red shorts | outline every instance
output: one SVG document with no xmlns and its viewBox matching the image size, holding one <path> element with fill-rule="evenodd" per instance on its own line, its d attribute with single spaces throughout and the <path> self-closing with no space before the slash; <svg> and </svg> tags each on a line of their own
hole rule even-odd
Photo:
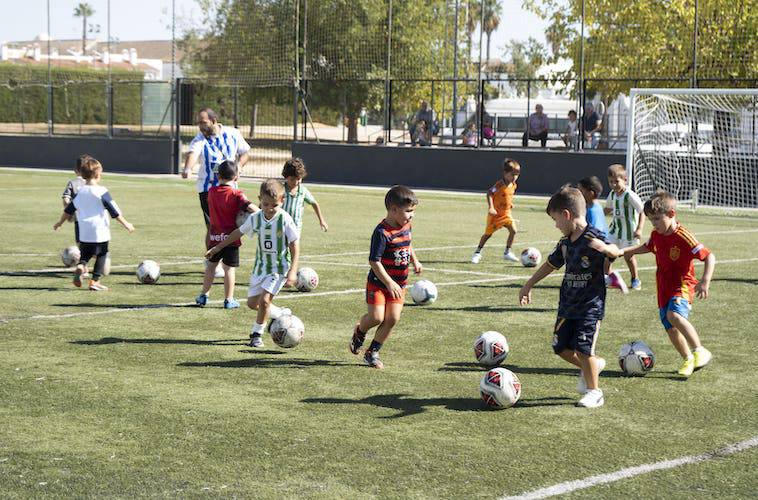
<svg viewBox="0 0 758 500">
<path fill-rule="evenodd" d="M 400 298 L 394 298 L 389 290 L 369 282 L 366 285 L 366 303 L 372 305 L 383 305 L 387 303 L 404 303 L 404 299 L 406 290 L 407 289 L 403 288 Z"/>
</svg>

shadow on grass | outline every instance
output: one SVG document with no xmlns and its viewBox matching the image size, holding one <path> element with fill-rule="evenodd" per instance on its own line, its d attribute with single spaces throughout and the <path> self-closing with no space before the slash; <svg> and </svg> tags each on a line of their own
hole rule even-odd
<svg viewBox="0 0 758 500">
<path fill-rule="evenodd" d="M 713 278 L 712 281 L 721 281 L 729 283 L 745 284 L 754 285 L 758 285 L 758 279 L 740 278 L 727 278 L 721 277 L 719 278 Z"/>
<path fill-rule="evenodd" d="M 70 280 L 73 275 L 73 270 L 62 270 L 58 272 L 28 272 L 24 271 L 12 272 L 0 272 L 0 276 L 7 277 L 24 277 L 47 278 L 67 278 Z"/>
<path fill-rule="evenodd" d="M 463 412 L 469 412 L 492 411 L 487 409 L 479 398 L 413 398 L 406 394 L 381 394 L 360 399 L 326 398 L 308 398 L 300 401 L 304 403 L 329 404 L 347 404 L 352 405 L 363 404 L 395 410 L 399 412 L 393 415 L 378 417 L 384 419 L 393 419 L 415 415 L 425 412 L 431 407 L 443 407 L 449 410 Z M 513 408 L 517 409 L 522 408 L 565 405 L 572 405 L 576 402 L 568 398 L 552 397 L 520 400 Z"/>
<path fill-rule="evenodd" d="M 556 312 L 556 308 L 540 308 L 528 306 L 499 306 L 477 305 L 475 306 L 453 307 L 444 308 L 440 307 L 434 307 L 430 310 L 439 311 L 456 311 L 479 312 L 512 312 L 516 311 L 526 313 Z"/>
<path fill-rule="evenodd" d="M 532 367 L 520 366 L 507 363 L 501 366 L 506 368 L 517 374 L 539 374 L 546 375 L 577 376 L 579 372 L 578 368 L 562 367 Z M 473 362 L 450 362 L 439 368 L 438 371 L 467 372 L 471 372 L 476 371 L 484 373 L 487 368 Z M 615 378 L 626 377 L 621 371 L 605 370 L 601 373 L 601 377 Z"/>
<path fill-rule="evenodd" d="M 51 304 L 51 306 L 67 308 L 78 308 L 82 307 L 103 308 L 128 309 L 151 309 L 174 308 L 199 308 L 196 304 L 192 303 L 180 304 L 170 304 L 166 303 L 152 304 L 108 304 L 86 303 L 59 303 L 57 304 Z"/>
<path fill-rule="evenodd" d="M 31 286 L 1 286 L 0 290 L 7 290 L 11 291 L 13 290 L 36 291 L 61 291 L 70 290 L 70 288 L 59 287 Z"/>
<path fill-rule="evenodd" d="M 349 366 L 355 364 L 331 360 L 292 358 L 281 359 L 259 358 L 244 358 L 246 359 L 218 361 L 198 362 L 185 362 L 177 364 L 177 366 L 184 367 L 206 367 L 229 368 L 304 368 L 328 366 Z M 284 354 L 278 351 L 251 350 L 246 352 L 261 354 Z"/>
<path fill-rule="evenodd" d="M 209 340 L 158 338 L 130 338 L 105 337 L 95 340 L 84 340 L 70 341 L 69 344 L 84 345 L 104 345 L 124 343 L 129 344 L 138 344 L 191 345 L 217 345 L 221 346 L 230 345 L 239 345 L 247 341 L 247 339 L 231 339 Z"/>
</svg>

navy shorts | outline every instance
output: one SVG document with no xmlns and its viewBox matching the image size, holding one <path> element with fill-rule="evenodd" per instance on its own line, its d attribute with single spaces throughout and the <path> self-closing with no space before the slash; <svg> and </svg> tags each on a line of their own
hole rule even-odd
<svg viewBox="0 0 758 500">
<path fill-rule="evenodd" d="M 553 349 L 556 354 L 568 349 L 569 350 L 580 352 L 589 356 L 595 356 L 595 344 L 599 334 L 600 320 L 592 319 L 570 319 L 558 317 L 555 325 L 553 341 Z"/>
</svg>

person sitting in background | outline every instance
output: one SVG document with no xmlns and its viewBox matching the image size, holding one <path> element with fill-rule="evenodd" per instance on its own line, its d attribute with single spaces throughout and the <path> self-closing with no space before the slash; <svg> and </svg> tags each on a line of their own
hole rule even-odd
<svg viewBox="0 0 758 500">
<path fill-rule="evenodd" d="M 477 141 L 476 126 L 472 121 L 464 130 L 461 135 L 461 139 L 463 146 L 468 147 L 477 147 Z"/>
<path fill-rule="evenodd" d="M 578 125 L 577 114 L 575 110 L 569 110 L 568 115 L 568 122 L 562 136 L 562 139 L 566 147 L 572 150 L 576 150 L 578 143 Z"/>
<path fill-rule="evenodd" d="M 602 119 L 597 112 L 596 112 L 592 103 L 587 103 L 585 106 L 585 110 L 583 120 L 584 139 L 586 144 L 588 141 L 590 149 L 596 149 L 600 139 L 600 131 L 602 127 Z"/>
<path fill-rule="evenodd" d="M 549 129 L 549 119 L 543 112 L 543 107 L 540 103 L 535 106 L 535 112 L 529 116 L 527 124 L 527 129 L 522 138 L 522 147 L 528 147 L 529 140 L 540 140 L 542 148 L 545 148 Z"/>
<path fill-rule="evenodd" d="M 426 146 L 431 146 L 431 139 L 429 131 L 427 128 L 427 124 L 425 120 L 420 120 L 415 127 L 415 140 L 413 145 Z"/>
<path fill-rule="evenodd" d="M 414 147 L 419 140 L 420 134 L 419 126 L 423 123 L 427 135 L 424 136 L 428 144 L 419 144 L 422 145 L 431 145 L 431 134 L 429 134 L 434 118 L 432 109 L 430 107 L 428 101 L 422 101 L 419 109 L 413 117 L 411 128 L 411 141 Z"/>
</svg>

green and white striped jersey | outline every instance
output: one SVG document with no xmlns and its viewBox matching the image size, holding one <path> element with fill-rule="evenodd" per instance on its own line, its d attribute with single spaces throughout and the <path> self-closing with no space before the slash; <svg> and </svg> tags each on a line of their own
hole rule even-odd
<svg viewBox="0 0 758 500">
<path fill-rule="evenodd" d="M 290 215 L 281 209 L 277 209 L 276 213 L 269 221 L 265 218 L 263 209 L 249 216 L 239 228 L 242 233 L 252 238 L 257 232 L 258 236 L 258 243 L 255 261 L 253 267 L 253 274 L 259 276 L 273 274 L 286 274 L 290 268 L 288 245 L 299 239 L 299 231 Z"/>
<path fill-rule="evenodd" d="M 292 217 L 298 229 L 302 228 L 302 221 L 304 209 L 304 204 L 307 203 L 310 205 L 316 203 L 316 200 L 307 188 L 301 182 L 295 194 L 291 194 L 285 181 L 284 186 L 285 193 L 284 202 L 282 208 Z"/>
<path fill-rule="evenodd" d="M 643 212 L 643 203 L 637 194 L 627 188 L 624 192 L 619 195 L 615 191 L 611 190 L 606 202 L 606 207 L 612 210 L 612 220 L 609 229 L 609 234 L 620 240 L 625 240 L 630 241 L 634 239 L 634 234 L 639 218 L 639 214 Z"/>
</svg>

